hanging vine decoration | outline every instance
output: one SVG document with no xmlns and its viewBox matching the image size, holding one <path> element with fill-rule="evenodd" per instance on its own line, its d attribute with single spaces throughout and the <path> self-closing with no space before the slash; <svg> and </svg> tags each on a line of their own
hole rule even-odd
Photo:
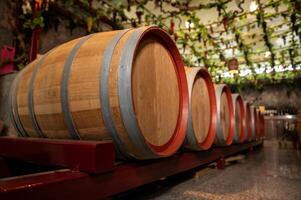
<svg viewBox="0 0 301 200">
<path fill-rule="evenodd" d="M 229 21 L 230 19 L 230 23 L 228 22 L 232 29 L 232 33 L 234 33 L 236 44 L 237 42 L 238 48 L 242 53 L 243 51 L 244 58 L 247 66 L 252 67 L 252 64 L 249 58 L 249 50 L 250 48 L 246 45 L 244 43 L 239 30 L 236 27 L 233 22 L 238 13 L 241 13 L 237 11 L 231 12 L 227 12 L 225 7 L 222 7 L 222 11 L 224 16 L 223 20 L 225 17 L 226 16 Z M 238 4 L 241 9 L 241 3 L 243 2 L 241 2 Z"/>
<path fill-rule="evenodd" d="M 220 36 L 216 37 L 212 37 L 214 40 L 218 42 L 226 45 L 226 48 L 220 50 L 222 50 L 238 48 L 240 46 L 236 45 L 234 45 L 228 46 L 229 42 L 233 40 L 232 38 L 230 39 L 224 39 Z M 252 34 L 247 37 L 251 37 L 253 40 L 256 36 L 257 37 L 260 39 L 258 41 L 249 43 L 245 42 L 244 43 L 245 46 L 249 47 L 256 44 L 256 42 L 260 42 L 264 40 L 259 37 L 263 38 L 263 34 L 252 33 Z M 269 37 L 270 38 L 280 38 L 278 37 L 285 38 L 291 31 L 289 30 L 284 32 L 283 32 L 279 34 L 274 34 Z M 276 25 L 275 28 L 283 28 L 281 27 L 288 24 L 286 23 L 281 23 L 283 24 Z M 238 28 L 239 26 L 235 28 L 241 32 L 242 30 Z M 234 33 L 236 32 L 234 31 L 233 31 Z M 252 52 L 249 53 L 252 54 Z M 222 32 L 224 32 L 223 30 Z"/>
<path fill-rule="evenodd" d="M 283 56 L 276 52 L 282 48 L 274 48 L 272 38 L 282 38 L 285 48 L 281 49 L 286 52 L 283 57 L 289 57 L 291 65 L 296 65 L 300 63 L 300 56 L 297 48 L 301 40 L 300 0 L 293 1 L 289 0 L 284 1 L 276 0 L 270 0 L 264 5 L 258 0 L 259 10 L 252 12 L 243 11 L 245 0 L 235 0 L 237 10 L 230 11 L 227 7 L 231 0 L 219 0 L 211 1 L 207 4 L 197 2 L 176 0 L 154 0 L 156 1 L 142 0 L 111 1 L 105 0 L 100 1 L 94 0 L 57 0 L 53 1 L 43 1 L 50 4 L 42 8 L 41 19 L 31 20 L 25 25 L 28 32 L 32 27 L 44 25 L 46 30 L 52 24 L 57 29 L 61 19 L 51 16 L 46 16 L 52 10 L 70 21 L 69 27 L 71 35 L 74 27 L 85 27 L 88 33 L 103 31 L 99 23 L 105 23 L 109 25 L 114 29 L 120 29 L 132 26 L 133 27 L 144 25 L 156 24 L 169 32 L 176 41 L 183 53 L 183 58 L 187 64 L 196 65 L 206 65 L 212 73 L 218 77 L 220 81 L 226 81 L 219 76 L 220 71 L 224 70 L 225 50 L 230 49 L 234 50 L 239 49 L 242 54 L 235 55 L 253 70 L 253 64 L 264 61 L 254 59 L 252 55 L 261 55 L 265 51 L 253 51 L 253 46 L 263 41 L 265 45 L 270 53 L 270 60 L 271 66 L 275 66 L 277 61 L 281 60 Z M 219 15 L 218 19 L 208 24 L 203 24 L 195 12 L 203 9 L 216 9 Z M 290 23 L 290 31 L 273 34 L 282 27 L 272 27 L 268 25 L 270 18 L 274 18 L 283 16 L 285 22 Z M 242 34 L 246 28 L 248 32 L 256 27 L 256 22 L 262 29 L 264 34 Z M 256 16 L 257 20 L 241 24 L 235 23 L 247 19 L 247 16 Z M 193 23 L 194 27 L 183 28 L 184 20 Z M 151 1 L 160 12 L 159 14 L 155 14 L 150 6 Z M 273 7 L 276 13 L 265 13 L 264 9 Z M 288 10 L 281 10 L 283 4 L 288 5 Z M 245 37 L 250 37 L 253 41 L 249 44 Z M 243 82 L 249 77 L 246 77 L 236 82 Z M 271 76 L 269 75 L 259 74 L 258 77 Z M 30 19 L 30 15 L 21 20 Z M 259 68 L 264 65 L 258 65 Z M 223 31 L 220 27 L 224 27 Z M 232 42 L 233 38 L 236 42 Z M 132 13 L 130 16 L 128 12 Z"/>
<path fill-rule="evenodd" d="M 22 23 L 23 23 L 21 19 L 14 16 L 21 16 L 21 15 L 24 9 L 25 10 L 29 12 L 31 12 L 30 7 L 30 5 L 23 6 L 23 2 L 17 1 L 8 1 L 7 6 L 8 6 L 8 10 L 11 11 L 7 16 L 8 18 L 8 22 L 12 31 L 14 36 L 13 41 L 13 45 L 16 49 L 16 58 L 12 61 L 9 62 L 9 63 L 13 62 L 13 63 L 18 69 L 22 69 L 28 62 L 28 53 L 29 45 L 28 45 L 30 40 L 28 38 L 29 32 L 24 30 Z M 8 64 L 8 62 L 6 61 L 2 61 L 4 62 L 0 63 L 0 67 L 4 66 L 4 65 Z"/>
<path fill-rule="evenodd" d="M 246 51 L 244 51 L 244 56 L 246 61 L 247 60 L 246 62 L 250 63 L 250 61 L 248 61 L 248 56 L 246 55 L 250 54 Z M 250 48 L 243 48 L 247 50 Z M 267 17 L 271 17 L 273 16 L 269 16 Z M 239 46 L 241 46 L 240 44 Z"/>
<path fill-rule="evenodd" d="M 258 25 L 262 27 L 263 33 L 263 39 L 270 53 L 270 58 L 271 56 L 270 63 L 272 67 L 275 67 L 275 55 L 273 51 L 273 46 L 271 42 L 269 37 L 270 31 L 268 30 L 267 23 L 264 16 L 265 13 L 263 8 L 262 7 L 260 0 L 257 0 L 257 1 L 259 8 L 257 12 L 257 19 Z"/>
<path fill-rule="evenodd" d="M 301 15 L 300 6 L 301 2 L 299 1 L 288 1 L 287 3 L 289 12 L 290 12 L 291 31 L 291 46 L 296 46 L 296 41 L 295 35 L 298 36 L 299 34 L 299 39 L 301 42 L 301 31 L 299 27 L 300 25 L 301 27 L 301 23 L 297 24 L 297 19 L 298 15 L 300 19 Z M 296 51 L 292 48 L 291 48 L 288 50 L 289 54 L 290 62 L 292 66 L 295 66 L 295 57 L 297 57 L 297 51 Z"/>
</svg>

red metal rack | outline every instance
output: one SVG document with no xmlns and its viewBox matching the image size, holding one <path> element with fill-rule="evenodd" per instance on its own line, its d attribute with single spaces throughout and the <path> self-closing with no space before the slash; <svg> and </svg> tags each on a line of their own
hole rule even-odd
<svg viewBox="0 0 301 200">
<path fill-rule="evenodd" d="M 182 172 L 216 161 L 222 167 L 224 158 L 241 152 L 253 149 L 253 147 L 262 145 L 264 141 L 257 141 L 226 147 L 215 147 L 207 151 L 195 152 L 185 152 L 179 153 L 171 157 L 157 160 L 139 161 L 134 161 L 123 163 L 114 163 L 115 159 L 114 146 L 111 142 L 93 142 L 81 141 L 59 140 L 2 137 L 0 140 L 0 176 L 5 177 L 0 180 L 0 200 L 13 199 L 94 199 L 99 199 L 111 196 L 166 177 Z M 18 176 L 14 176 L 11 169 L 10 159 L 21 161 L 25 161 L 31 164 L 41 166 L 48 166 L 47 170 L 41 172 Z"/>
</svg>

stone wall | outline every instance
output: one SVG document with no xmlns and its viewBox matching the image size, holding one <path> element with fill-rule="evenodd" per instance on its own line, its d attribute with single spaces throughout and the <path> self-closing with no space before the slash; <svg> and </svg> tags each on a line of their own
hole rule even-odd
<svg viewBox="0 0 301 200">
<path fill-rule="evenodd" d="M 86 35 L 86 29 L 79 27 L 75 27 L 71 33 L 68 28 L 68 21 L 60 17 L 60 23 L 56 31 L 52 28 L 41 33 L 39 44 L 39 54 L 43 54 L 47 51 L 58 45 L 76 38 Z M 14 38 L 11 21 L 12 15 L 8 5 L 9 0 L 1 0 L 0 3 L 0 49 L 5 45 L 13 45 L 13 38 Z M 99 23 L 103 30 L 108 30 L 111 28 L 103 23 Z"/>
<path fill-rule="evenodd" d="M 2 76 L 0 76 L 0 118 L 3 122 L 4 120 L 5 126 L 4 133 L 14 134 L 14 130 L 13 129 L 10 125 L 11 124 L 10 121 L 8 110 L 8 103 L 10 87 L 12 82 L 16 76 L 17 73 L 12 73 Z"/>
<path fill-rule="evenodd" d="M 86 35 L 86 30 L 78 27 L 73 29 L 72 33 L 72 35 L 70 31 L 67 27 L 66 21 L 63 21 L 62 19 L 62 21 L 58 27 L 57 31 L 53 29 L 51 29 L 46 32 L 42 32 L 40 37 L 39 46 L 39 53 L 42 54 L 46 53 L 46 52 L 55 47 L 61 44 L 76 38 Z"/>
<path fill-rule="evenodd" d="M 263 105 L 267 107 L 274 107 L 279 108 L 288 107 L 292 107 L 298 110 L 301 109 L 301 85 L 297 85 L 293 87 L 289 87 L 285 85 L 272 85 L 262 86 L 264 87 L 260 90 L 256 90 L 255 88 L 246 88 L 240 91 L 245 100 L 252 102 L 255 106 Z"/>
<path fill-rule="evenodd" d="M 9 128 L 10 126 L 10 121 L 8 111 L 8 102 L 9 90 L 10 86 L 16 75 L 16 73 L 11 73 L 13 74 L 3 75 L 5 76 L 0 76 L 0 120 L 4 121 L 5 125 L 4 133 L 14 133 L 13 129 Z M 1 48 L 5 45 L 12 45 L 13 41 L 13 33 L 9 22 L 10 18 L 7 4 L 8 0 L 1 0 L 0 3 L 0 48 Z"/>
<path fill-rule="evenodd" d="M 1 0 L 0 3 L 0 48 L 5 45 L 12 45 L 13 41 L 13 35 L 10 24 L 9 23 L 9 19 L 7 1 L 9 0 Z"/>
</svg>

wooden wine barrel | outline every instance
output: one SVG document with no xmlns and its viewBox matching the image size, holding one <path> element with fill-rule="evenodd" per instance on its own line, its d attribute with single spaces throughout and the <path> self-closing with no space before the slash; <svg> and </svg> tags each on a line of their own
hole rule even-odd
<svg viewBox="0 0 301 200">
<path fill-rule="evenodd" d="M 215 92 L 217 103 L 217 129 L 215 143 L 216 145 L 223 146 L 231 145 L 233 141 L 234 135 L 234 114 L 232 98 L 230 89 L 227 85 L 223 84 L 216 84 L 215 87 Z"/>
<path fill-rule="evenodd" d="M 213 83 L 211 78 L 206 68 L 192 67 L 186 67 L 185 69 L 187 78 L 189 95 L 189 109 L 188 124 L 186 133 L 186 137 L 184 147 L 193 150 L 205 150 L 210 148 L 214 142 L 216 133 L 216 125 L 217 121 L 216 116 L 217 112 L 215 92 Z"/>
<path fill-rule="evenodd" d="M 245 140 L 245 128 L 246 130 L 245 123 L 245 112 L 244 103 L 242 97 L 241 98 L 240 94 L 232 94 L 233 107 L 234 111 L 235 124 L 234 133 L 234 137 L 233 142 L 236 143 L 243 143 Z"/>
<path fill-rule="evenodd" d="M 254 141 L 256 138 L 256 108 L 254 106 L 250 106 L 251 114 L 251 133 L 252 131 L 251 141 Z"/>
<path fill-rule="evenodd" d="M 259 110 L 256 108 L 255 109 L 255 139 L 258 140 L 260 139 L 261 132 L 259 131 L 261 131 L 261 127 L 260 114 Z"/>
<path fill-rule="evenodd" d="M 4 123 L 1 119 L 0 122 L 0 137 L 2 134 L 2 132 L 4 128 Z"/>
<path fill-rule="evenodd" d="M 259 110 L 259 117 L 258 119 L 260 127 L 259 128 L 259 138 L 262 139 L 264 138 L 265 129 L 265 125 L 264 116 Z"/>
<path fill-rule="evenodd" d="M 252 139 L 252 126 L 251 128 L 252 124 L 251 113 L 251 109 L 250 104 L 246 101 L 244 101 L 245 113 L 245 130 L 246 140 L 244 141 L 251 141 Z"/>
<path fill-rule="evenodd" d="M 17 77 L 13 84 L 11 92 L 11 101 L 12 119 L 16 128 L 22 136 L 36 137 L 93 140 L 113 139 L 118 152 L 127 158 L 150 159 L 172 155 L 182 144 L 185 136 L 188 114 L 188 91 L 184 65 L 176 45 L 166 32 L 156 27 L 143 27 L 141 28 L 107 32 L 93 34 L 67 42 L 53 49 L 37 60 L 29 64 Z"/>
<path fill-rule="evenodd" d="M 296 129 L 299 136 L 299 141 L 301 141 L 301 109 L 299 109 L 297 115 L 297 120 Z"/>
</svg>

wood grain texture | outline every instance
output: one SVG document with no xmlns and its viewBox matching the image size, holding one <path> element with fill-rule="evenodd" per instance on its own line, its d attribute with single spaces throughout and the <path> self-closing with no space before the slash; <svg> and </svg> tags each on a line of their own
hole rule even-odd
<svg viewBox="0 0 301 200">
<path fill-rule="evenodd" d="M 242 126 L 242 111 L 240 107 L 240 104 L 238 100 L 236 100 L 235 105 L 235 132 L 238 133 L 239 137 L 241 137 L 242 131 L 241 132 L 242 128 L 241 130 Z"/>
<path fill-rule="evenodd" d="M 73 61 L 72 68 L 69 80 L 69 96 L 70 108 L 73 120 L 81 138 L 86 139 L 98 140 L 103 139 L 110 139 L 111 137 L 106 127 L 105 127 L 101 112 L 100 97 L 99 90 L 100 92 L 100 82 L 102 66 L 104 52 L 110 42 L 118 33 L 118 31 L 99 33 L 93 36 L 84 43 L 78 52 L 77 55 Z"/>
<path fill-rule="evenodd" d="M 189 114 L 188 127 L 186 133 L 186 139 L 184 145 L 185 148 L 196 151 L 202 150 L 206 150 L 210 148 L 214 142 L 216 134 L 217 122 L 217 104 L 214 85 L 210 76 L 206 68 L 198 67 L 185 67 L 186 74 L 189 93 Z"/>
<path fill-rule="evenodd" d="M 197 76 L 193 86 L 192 93 L 191 104 L 192 102 L 192 120 L 194 132 L 198 142 L 203 142 L 206 138 L 209 130 L 210 124 L 211 113 L 210 104 L 209 94 L 206 82 L 201 76 Z"/>
<path fill-rule="evenodd" d="M 46 137 L 51 138 L 70 138 L 70 135 L 67 129 L 63 115 L 61 107 L 61 96 L 60 92 L 61 88 L 61 81 L 63 69 L 64 65 L 69 54 L 72 49 L 79 40 L 80 39 L 76 39 L 62 45 L 51 52 L 44 61 L 40 67 L 38 72 L 34 83 L 33 96 L 34 108 L 37 121 L 41 129 Z"/>
<path fill-rule="evenodd" d="M 30 81 L 31 75 L 35 66 L 37 62 L 37 60 L 28 65 L 25 69 L 23 69 L 22 73 L 18 73 L 21 75 L 16 77 L 16 78 L 20 79 L 19 85 L 20 86 L 16 88 L 17 90 L 17 106 L 20 119 L 21 122 L 25 130 L 30 137 L 38 137 L 38 135 L 34 130 L 31 120 L 29 117 L 28 102 L 27 96 L 29 83 Z"/>
<path fill-rule="evenodd" d="M 259 137 L 259 131 L 260 127 L 259 118 L 259 112 L 255 106 L 254 111 L 254 118 L 255 132 L 255 138 L 258 139 Z"/>
<path fill-rule="evenodd" d="M 301 141 L 301 109 L 298 110 L 297 119 L 297 124 L 296 129 L 299 135 L 299 141 Z"/>
<path fill-rule="evenodd" d="M 135 56 L 132 74 L 132 87 L 133 101 L 136 115 L 140 129 L 147 141 L 155 145 L 164 145 L 169 141 L 175 131 L 179 112 L 179 102 L 180 102 L 178 82 L 173 61 L 168 51 L 164 46 L 154 39 L 150 38 L 140 43 Z"/>
<path fill-rule="evenodd" d="M 234 134 L 235 134 L 234 138 L 234 142 L 237 143 L 241 143 L 245 141 L 245 134 L 246 130 L 245 123 L 245 107 L 242 97 L 239 95 L 241 94 L 232 94 L 232 98 L 234 113 Z"/>
<path fill-rule="evenodd" d="M 129 136 L 124 126 L 122 119 L 120 107 L 120 103 L 118 93 L 118 76 L 122 76 L 122 75 L 118 73 L 118 69 L 120 58 L 124 44 L 126 43 L 128 39 L 131 35 L 133 31 L 134 30 L 131 30 L 125 34 L 120 40 L 116 46 L 112 57 L 110 65 L 109 82 L 109 96 L 110 108 L 114 122 L 115 125 L 118 133 L 118 135 L 124 143 L 128 151 L 133 153 L 134 154 L 138 157 L 144 157 L 134 145 Z"/>
<path fill-rule="evenodd" d="M 249 103 L 245 101 L 244 103 L 245 109 L 245 124 L 246 130 L 245 128 L 246 139 L 247 141 L 251 141 L 252 136 L 251 121 L 252 120 L 251 117 L 251 112 L 250 105 Z"/>
<path fill-rule="evenodd" d="M 255 119 L 256 115 L 256 108 L 254 106 L 250 106 L 251 116 L 251 127 L 252 135 L 251 139 L 252 141 L 256 139 L 256 117 Z"/>
<path fill-rule="evenodd" d="M 222 93 L 220 101 L 220 115 L 222 131 L 224 136 L 224 139 L 227 140 L 229 134 L 230 126 L 230 117 L 229 104 L 226 92 L 222 92 Z"/>
<path fill-rule="evenodd" d="M 232 94 L 232 98 L 234 110 L 235 111 L 234 115 L 235 121 L 235 137 L 234 139 L 236 143 L 241 143 L 245 141 L 246 137 L 245 117 L 245 107 L 242 97 L 238 94 Z"/>
</svg>

